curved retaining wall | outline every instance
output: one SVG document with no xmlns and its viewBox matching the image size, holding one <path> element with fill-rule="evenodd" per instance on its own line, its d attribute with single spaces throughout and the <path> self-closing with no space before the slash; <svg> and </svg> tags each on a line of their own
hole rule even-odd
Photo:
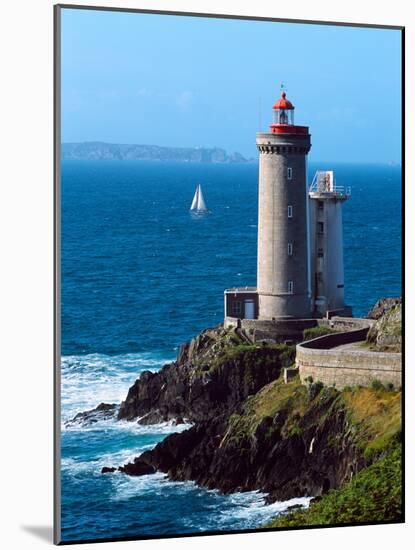
<svg viewBox="0 0 415 550">
<path fill-rule="evenodd" d="M 326 335 L 310 340 L 301 343 L 297 345 L 297 352 L 299 347 L 309 350 L 328 350 L 344 344 L 352 343 L 361 341 L 366 339 L 369 327 L 365 327 L 345 332 L 340 332 Z"/>
<path fill-rule="evenodd" d="M 401 387 L 402 363 L 402 353 L 376 352 L 363 349 L 342 349 L 338 346 L 363 340 L 369 330 L 369 326 L 360 329 L 320 337 L 297 345 L 296 350 L 296 365 L 299 371 L 301 381 L 305 383 L 307 378 L 311 376 L 314 381 L 320 381 L 326 385 L 334 386 L 340 390 L 347 386 L 353 386 L 357 385 L 370 386 L 373 380 L 378 380 L 384 384 L 392 383 L 396 389 Z"/>
</svg>

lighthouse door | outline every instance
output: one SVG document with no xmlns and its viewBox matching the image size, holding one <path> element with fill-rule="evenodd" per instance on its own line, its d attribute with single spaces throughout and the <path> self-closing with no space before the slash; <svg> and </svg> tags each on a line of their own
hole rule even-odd
<svg viewBox="0 0 415 550">
<path fill-rule="evenodd" d="M 244 302 L 244 318 L 247 319 L 254 319 L 255 317 L 254 304 L 254 300 L 250 299 L 246 299 Z"/>
</svg>

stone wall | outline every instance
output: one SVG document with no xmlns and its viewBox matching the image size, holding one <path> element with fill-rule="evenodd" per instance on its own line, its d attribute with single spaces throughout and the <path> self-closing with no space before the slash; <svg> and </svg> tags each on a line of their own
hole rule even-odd
<svg viewBox="0 0 415 550">
<path fill-rule="evenodd" d="M 224 328 L 227 329 L 233 328 L 237 328 L 239 323 L 240 323 L 240 319 L 236 318 L 237 317 L 226 316 L 224 320 Z"/>
<path fill-rule="evenodd" d="M 338 389 L 354 385 L 370 386 L 373 380 L 378 380 L 384 384 L 392 383 L 396 389 L 401 387 L 402 367 L 402 358 L 401 353 L 384 353 L 367 350 L 347 349 L 332 347 L 335 337 L 340 344 L 350 343 L 350 335 L 357 337 L 359 332 L 366 330 L 360 329 L 352 332 L 325 336 L 297 345 L 296 356 L 296 365 L 299 370 L 300 378 L 304 384 L 310 376 L 315 382 L 320 381 L 326 385 L 334 386 Z"/>
</svg>

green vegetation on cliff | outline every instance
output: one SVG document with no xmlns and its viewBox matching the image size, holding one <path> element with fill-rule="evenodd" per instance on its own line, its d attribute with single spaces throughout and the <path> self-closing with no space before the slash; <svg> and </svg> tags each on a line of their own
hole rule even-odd
<svg viewBox="0 0 415 550">
<path fill-rule="evenodd" d="M 197 360 L 193 359 L 193 363 L 196 367 L 198 372 L 213 372 L 218 369 L 225 367 L 231 362 L 238 362 L 242 364 L 247 371 L 263 366 L 274 364 L 278 362 L 282 368 L 291 366 L 295 360 L 295 346 L 284 344 L 273 344 L 269 345 L 249 344 L 244 341 L 232 330 L 228 330 L 221 333 L 215 343 L 198 355 Z"/>
<path fill-rule="evenodd" d="M 303 415 L 307 407 L 307 388 L 300 383 L 299 377 L 297 377 L 289 384 L 285 384 L 281 376 L 280 378 L 266 386 L 254 396 L 248 398 L 241 413 L 231 415 L 229 422 L 229 428 L 225 437 L 228 441 L 251 437 L 255 432 L 260 423 L 265 419 L 272 418 L 280 411 L 288 412 L 287 419 L 284 426 L 284 432 L 290 432 L 292 427 L 296 425 L 296 420 Z"/>
<path fill-rule="evenodd" d="M 337 396 L 326 413 L 326 417 L 334 414 L 345 406 L 350 432 L 357 448 L 361 449 L 365 462 L 365 467 L 339 488 L 331 490 L 322 496 L 306 510 L 297 510 L 274 519 L 267 527 L 276 528 L 355 523 L 400 521 L 402 514 L 401 425 L 401 392 L 384 389 L 354 387 L 338 392 L 324 388 L 319 395 L 321 400 L 326 392 L 336 392 Z M 296 381 L 292 386 L 292 397 L 291 415 L 297 411 L 301 414 L 306 414 L 304 391 L 302 393 Z M 277 389 L 277 385 L 271 384 L 258 393 L 264 396 L 272 385 Z M 327 443 L 331 445 L 342 444 L 334 438 Z M 285 395 L 285 403 L 291 397 Z M 339 433 L 340 439 L 344 435 Z"/>
<path fill-rule="evenodd" d="M 387 522 L 400 521 L 402 517 L 402 480 L 401 449 L 398 445 L 394 450 L 360 472 L 340 489 L 332 490 L 305 510 L 300 510 L 278 517 L 266 526 L 272 528 L 296 527 L 358 523 Z"/>
<path fill-rule="evenodd" d="M 301 422 L 318 402 L 320 407 L 326 402 L 329 406 L 325 413 L 318 418 L 316 427 L 340 409 L 345 410 L 356 446 L 363 450 L 366 460 L 372 461 L 400 439 L 401 431 L 401 393 L 384 389 L 365 388 L 361 387 L 347 388 L 341 392 L 332 387 L 324 387 L 320 384 L 311 384 L 307 387 L 301 384 L 298 376 L 286 385 L 281 377 L 262 388 L 256 395 L 247 399 L 241 412 L 233 414 L 230 418 L 227 439 L 235 438 L 239 439 L 243 436 L 249 436 L 253 434 L 260 423 L 267 418 L 274 418 L 277 413 L 284 411 L 285 421 L 282 427 L 281 434 L 286 436 L 295 431 L 296 427 L 301 428 Z"/>
<path fill-rule="evenodd" d="M 401 392 L 387 390 L 383 388 L 378 389 L 370 388 L 343 389 L 342 397 L 349 411 L 350 419 L 357 428 L 356 438 L 360 447 L 364 449 L 365 459 L 372 462 L 387 452 L 401 440 Z"/>
</svg>

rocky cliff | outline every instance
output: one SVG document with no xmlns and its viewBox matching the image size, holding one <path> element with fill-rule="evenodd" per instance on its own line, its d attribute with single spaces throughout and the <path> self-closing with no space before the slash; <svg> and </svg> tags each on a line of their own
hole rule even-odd
<svg viewBox="0 0 415 550">
<path fill-rule="evenodd" d="M 267 346 L 248 346 L 232 331 L 220 328 L 206 330 L 182 348 L 177 362 L 167 365 L 155 374 L 146 370 L 129 390 L 126 399 L 121 405 L 118 415 L 118 419 L 137 420 L 142 424 L 148 424 L 171 420 L 181 422 L 185 419 L 192 422 L 203 422 L 222 415 L 228 416 L 235 409 L 250 395 L 257 393 L 262 387 L 278 377 L 283 367 L 289 366 L 294 362 L 295 352 L 293 347 L 283 345 Z"/>
<path fill-rule="evenodd" d="M 365 522 L 384 516 L 386 521 L 399 521 L 401 517 L 400 452 L 401 430 L 401 392 L 378 384 L 370 388 L 348 387 L 341 391 L 310 380 L 307 385 L 301 385 L 298 375 L 285 384 L 282 370 L 295 362 L 295 347 L 281 344 L 248 344 L 233 330 L 220 327 L 204 331 L 190 342 L 182 346 L 178 359 L 157 372 L 145 371 L 129 390 L 125 400 L 119 405 L 99 405 L 96 409 L 78 414 L 73 421 L 88 424 L 117 415 L 117 419 L 147 424 L 165 421 L 193 423 L 189 429 L 171 435 L 127 464 L 106 466 L 102 471 L 108 476 L 117 471 L 133 476 L 148 475 L 157 471 L 164 472 L 173 480 L 193 480 L 201 486 L 225 492 L 259 490 L 266 493 L 269 502 L 307 495 L 318 498 L 309 511 L 275 521 L 271 526 L 336 523 L 335 518 L 359 523 L 362 506 L 366 509 Z M 393 299 L 379 301 L 369 314 L 377 320 L 371 331 L 371 345 L 384 349 L 400 345 L 400 325 L 401 301 Z M 379 502 L 378 494 L 388 495 L 385 506 Z M 353 507 L 353 498 L 360 504 Z M 348 502 L 346 511 L 341 502 Z"/>
<path fill-rule="evenodd" d="M 295 348 L 284 345 L 246 345 L 235 332 L 219 327 L 205 331 L 183 347 L 176 362 L 168 365 L 156 373 L 144 372 L 130 389 L 118 412 L 118 418 L 146 424 L 169 420 L 179 422 L 186 420 L 194 423 L 190 429 L 169 436 L 151 450 L 143 453 L 130 463 L 118 467 L 120 471 L 129 475 L 142 475 L 158 471 L 165 472 L 172 480 L 194 480 L 201 486 L 219 489 L 225 493 L 236 491 L 259 490 L 267 493 L 269 501 L 282 500 L 305 495 L 318 496 L 345 485 L 360 471 L 370 466 L 399 444 L 401 431 L 400 408 L 401 392 L 378 388 L 347 388 L 341 392 L 312 382 L 304 387 L 296 377 L 285 385 L 281 372 L 294 361 Z"/>
<path fill-rule="evenodd" d="M 119 468 L 126 473 L 139 476 L 144 464 L 166 473 L 173 480 L 193 480 L 202 486 L 219 489 L 224 492 L 259 490 L 266 492 L 270 501 L 287 499 L 301 495 L 320 495 L 341 485 L 383 453 L 386 448 L 400 438 L 400 393 L 362 388 L 341 392 L 315 384 L 304 387 L 296 379 L 287 384 L 280 377 L 231 410 L 231 414 L 224 413 L 208 417 L 182 433 L 169 436 L 153 449 L 142 454 L 134 462 Z M 387 429 L 378 431 L 377 416 L 394 419 Z"/>
<path fill-rule="evenodd" d="M 368 314 L 368 318 L 376 319 L 376 323 L 372 326 L 368 334 L 367 339 L 368 343 L 371 344 L 372 349 L 379 351 L 387 351 L 400 352 L 402 347 L 402 300 L 399 298 L 391 298 L 387 299 L 379 300 Z"/>
</svg>

